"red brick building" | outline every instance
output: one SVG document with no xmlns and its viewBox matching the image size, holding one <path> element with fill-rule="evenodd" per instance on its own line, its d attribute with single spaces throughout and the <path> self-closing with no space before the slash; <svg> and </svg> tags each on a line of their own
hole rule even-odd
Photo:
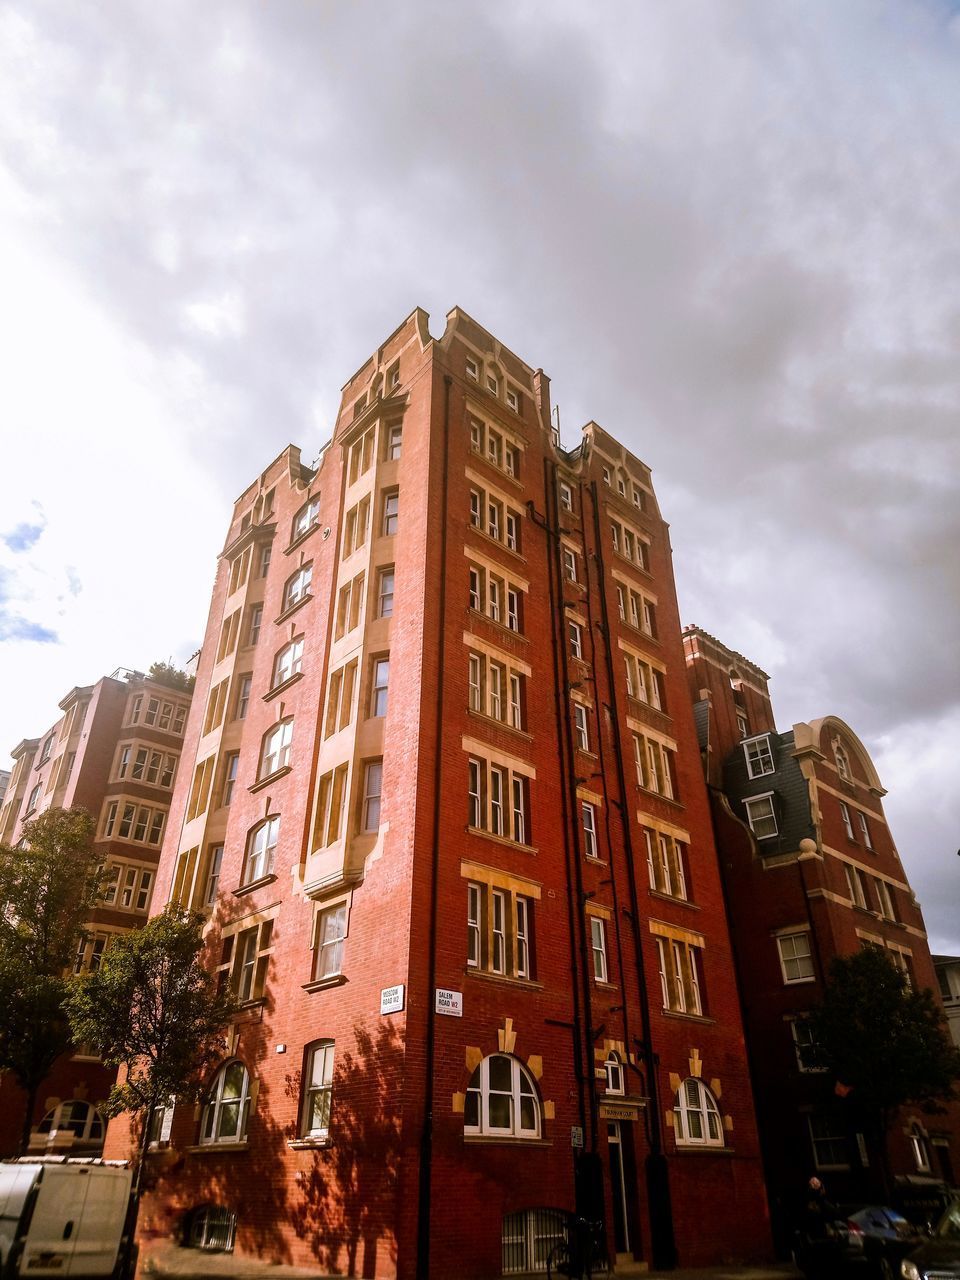
<svg viewBox="0 0 960 1280">
<path fill-rule="evenodd" d="M 91 686 L 73 688 L 59 704 L 62 715 L 40 738 L 22 740 L 13 750 L 14 767 L 0 813 L 0 842 L 15 846 L 22 837 L 24 823 L 50 808 L 82 807 L 97 819 L 96 846 L 109 872 L 103 902 L 88 921 L 88 936 L 75 957 L 77 973 L 97 967 L 112 936 L 143 924 L 148 917 L 191 695 L 135 672 L 120 670 Z M 59 1060 L 38 1095 L 30 1152 L 96 1154 L 102 1149 L 105 1126 L 94 1105 L 106 1098 L 115 1074 L 81 1049 Z M 22 1092 L 7 1075 L 0 1085 L 0 1155 L 17 1153 L 26 1102 Z"/>
<path fill-rule="evenodd" d="M 837 1097 L 833 1080 L 811 1066 L 805 1015 L 821 998 L 831 959 L 870 944 L 883 947 L 913 985 L 937 990 L 938 983 L 920 911 L 883 813 L 884 790 L 868 752 L 851 728 L 836 716 L 794 725 L 789 732 L 777 732 L 764 671 L 694 625 L 682 633 L 710 796 L 738 968 L 771 1206 L 780 1246 L 788 1244 L 790 1220 L 807 1177 L 821 1175 L 833 1200 L 862 1202 L 879 1197 L 879 1162 L 853 1098 Z M 902 1196 L 916 1198 L 944 1183 L 952 1186 L 959 1151 L 956 1107 L 934 1117 L 906 1108 L 888 1137 L 891 1167 Z"/>
<path fill-rule="evenodd" d="M 347 383 L 333 438 L 313 467 L 288 447 L 238 499 L 218 568 L 157 897 L 210 910 L 212 959 L 246 1004 L 202 1107 L 180 1106 L 160 1117 L 149 1193 L 141 1215 L 144 1246 L 178 1231 L 185 1242 L 362 1275 L 486 1276 L 543 1269 L 580 1175 L 582 1205 L 602 1214 L 618 1268 L 764 1256 L 769 1246 L 767 1215 L 731 949 L 685 670 L 668 535 L 647 468 L 593 422 L 574 451 L 562 450 L 551 427 L 549 382 L 457 309 L 437 340 L 416 310 Z M 130 1134 L 113 1125 L 107 1154 L 125 1154 Z"/>
</svg>

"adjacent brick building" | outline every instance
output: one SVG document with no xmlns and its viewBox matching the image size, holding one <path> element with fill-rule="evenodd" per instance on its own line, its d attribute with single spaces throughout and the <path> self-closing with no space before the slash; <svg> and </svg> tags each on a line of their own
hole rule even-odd
<svg viewBox="0 0 960 1280">
<path fill-rule="evenodd" d="M 769 1247 L 766 1205 L 727 921 L 685 672 L 668 534 L 647 467 L 593 422 L 574 451 L 562 450 L 551 427 L 549 382 L 457 309 L 438 340 L 417 309 L 346 384 L 332 441 L 311 467 L 289 446 L 238 499 L 219 564 L 160 873 L 158 897 L 210 911 L 212 961 L 246 1004 L 202 1107 L 180 1105 L 158 1117 L 142 1242 L 179 1232 L 185 1242 L 364 1275 L 479 1275 L 541 1270 L 580 1180 L 584 1205 L 596 1194 L 617 1263 L 698 1264 L 764 1255 Z M 112 1124 L 106 1153 L 125 1155 L 131 1135 Z"/>
<path fill-rule="evenodd" d="M 882 809 L 884 791 L 869 753 L 850 727 L 833 715 L 777 732 L 765 672 L 694 625 L 682 632 L 690 685 L 711 798 L 738 972 L 774 1221 L 781 1246 L 788 1244 L 790 1223 L 807 1177 L 819 1173 L 835 1201 L 877 1198 L 878 1155 L 862 1131 L 854 1097 L 837 1096 L 833 1080 L 811 1066 L 805 1015 L 821 998 L 831 959 L 870 944 L 883 947 L 912 984 L 937 990 L 938 983 L 920 912 Z M 959 1152 L 956 1108 L 938 1116 L 905 1108 L 888 1137 L 891 1168 L 903 1191 L 952 1182 Z"/>
<path fill-rule="evenodd" d="M 84 807 L 96 820 L 95 845 L 108 872 L 103 903 L 93 914 L 76 958 L 77 973 L 96 968 L 113 935 L 143 924 L 148 917 L 191 695 L 133 671 L 120 670 L 93 685 L 73 688 L 59 704 L 62 715 L 41 737 L 20 741 L 11 753 L 15 763 L 0 812 L 0 842 L 15 846 L 22 838 L 24 823 L 50 808 Z M 106 1098 L 115 1075 L 82 1049 L 58 1061 L 38 1095 L 30 1151 L 97 1153 L 102 1148 L 105 1126 L 94 1105 Z M 7 1074 L 0 1085 L 0 1155 L 16 1153 L 26 1104 L 22 1093 Z"/>
</svg>

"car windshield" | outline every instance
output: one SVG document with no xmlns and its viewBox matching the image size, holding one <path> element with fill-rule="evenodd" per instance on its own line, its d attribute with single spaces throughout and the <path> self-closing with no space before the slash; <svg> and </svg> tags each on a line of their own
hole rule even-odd
<svg viewBox="0 0 960 1280">
<path fill-rule="evenodd" d="M 939 1237 L 948 1238 L 960 1238 L 960 1201 L 953 1204 L 944 1214 L 937 1225 L 935 1234 Z"/>
</svg>

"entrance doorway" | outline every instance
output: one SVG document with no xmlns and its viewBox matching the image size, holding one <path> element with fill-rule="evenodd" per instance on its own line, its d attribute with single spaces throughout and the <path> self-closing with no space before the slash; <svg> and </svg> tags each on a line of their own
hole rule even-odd
<svg viewBox="0 0 960 1280">
<path fill-rule="evenodd" d="M 620 1122 L 610 1120 L 607 1125 L 607 1134 L 613 1207 L 613 1219 L 616 1254 L 630 1253 L 630 1236 L 627 1207 L 624 1150 Z"/>
</svg>

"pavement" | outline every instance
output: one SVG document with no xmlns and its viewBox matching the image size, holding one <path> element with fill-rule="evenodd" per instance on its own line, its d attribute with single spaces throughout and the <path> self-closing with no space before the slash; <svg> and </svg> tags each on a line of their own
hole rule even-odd
<svg viewBox="0 0 960 1280">
<path fill-rule="evenodd" d="M 320 1270 L 275 1264 L 269 1261 L 227 1254 L 206 1253 L 170 1245 L 163 1245 L 154 1249 L 141 1260 L 137 1280 L 209 1280 L 324 1280 L 343 1280 Z M 627 1271 L 610 1273 L 615 1277 L 621 1274 L 633 1278 L 641 1276 L 646 1280 L 799 1280 L 800 1272 L 791 1263 L 773 1263 L 763 1266 L 743 1266 L 734 1264 L 698 1269 L 681 1269 L 665 1272 L 644 1270 L 636 1264 Z"/>
</svg>

